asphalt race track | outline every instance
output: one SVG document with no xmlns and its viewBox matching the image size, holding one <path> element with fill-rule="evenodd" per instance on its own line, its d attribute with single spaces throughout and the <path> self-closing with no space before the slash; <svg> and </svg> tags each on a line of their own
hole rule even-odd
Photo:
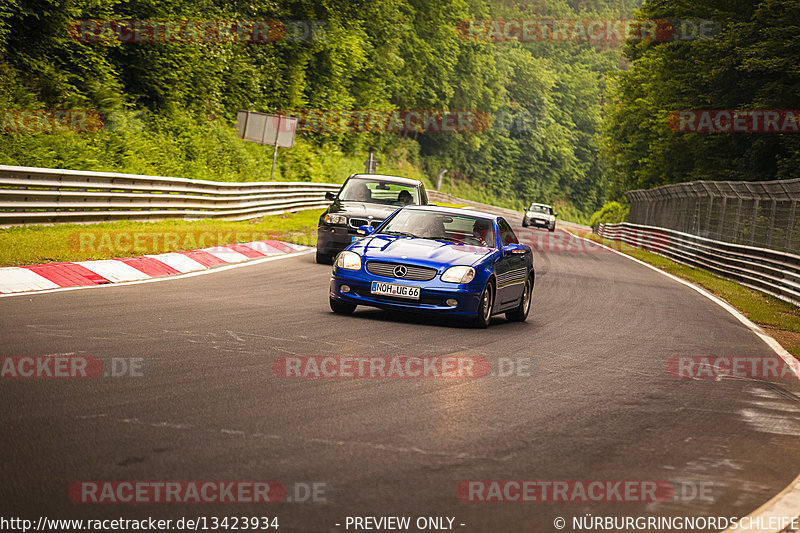
<svg viewBox="0 0 800 533">
<path fill-rule="evenodd" d="M 206 516 L 278 516 L 281 531 L 344 531 L 347 516 L 455 516 L 454 530 L 468 532 L 555 531 L 554 518 L 584 515 L 744 516 L 791 483 L 800 460 L 800 389 L 796 380 L 678 379 L 667 374 L 667 360 L 679 356 L 771 356 L 768 346 L 718 305 L 687 287 L 617 254 L 594 248 L 543 251 L 535 255 L 536 278 L 531 315 L 526 323 L 509 323 L 500 315 L 487 330 L 468 329 L 454 323 L 359 308 L 353 316 L 335 316 L 327 307 L 330 267 L 315 264 L 313 253 L 201 276 L 155 283 L 0 298 L 0 356 L 83 355 L 104 358 L 143 358 L 142 376 L 88 379 L 0 379 L 2 479 L 0 515 L 30 518 L 170 518 Z M 314 501 L 261 504 L 75 504 L 67 496 L 71 483 L 87 480 L 276 480 L 293 490 L 314 482 L 325 489 Z M 507 377 L 490 376 L 478 379 L 284 379 L 273 374 L 273 360 L 289 355 L 390 356 L 480 355 L 493 363 L 526 361 L 530 370 Z M 455 494 L 460 481 L 485 479 L 548 480 L 668 480 L 676 486 L 711 487 L 711 493 L 667 502 L 463 502 Z"/>
</svg>

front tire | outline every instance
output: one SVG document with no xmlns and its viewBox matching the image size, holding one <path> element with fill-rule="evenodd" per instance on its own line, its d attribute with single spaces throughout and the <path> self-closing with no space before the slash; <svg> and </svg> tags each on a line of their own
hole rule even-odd
<svg viewBox="0 0 800 533">
<path fill-rule="evenodd" d="M 554 232 L 555 230 L 555 225 L 551 226 L 553 227 L 548 228 L 549 232 Z"/>
<path fill-rule="evenodd" d="M 332 298 L 329 298 L 330 307 L 333 312 L 337 314 L 343 314 L 348 315 L 353 313 L 357 306 L 355 304 L 351 304 L 339 301 Z"/>
<path fill-rule="evenodd" d="M 528 316 L 531 303 L 531 297 L 533 286 L 530 276 L 526 281 L 522 297 L 519 306 L 511 311 L 506 312 L 505 316 L 509 321 L 524 322 Z"/>
<path fill-rule="evenodd" d="M 490 279 L 487 283 L 481 295 L 477 316 L 474 320 L 475 327 L 480 328 L 487 328 L 491 321 L 492 311 L 494 300 L 494 287 Z"/>
<path fill-rule="evenodd" d="M 529 224 L 528 223 L 527 219 L 523 219 L 522 224 L 523 227 L 528 227 Z"/>
</svg>

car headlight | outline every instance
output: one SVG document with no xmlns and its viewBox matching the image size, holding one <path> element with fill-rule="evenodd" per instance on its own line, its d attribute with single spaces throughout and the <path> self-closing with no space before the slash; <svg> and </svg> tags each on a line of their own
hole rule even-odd
<svg viewBox="0 0 800 533">
<path fill-rule="evenodd" d="M 475 271 L 472 267 L 466 266 L 454 266 L 446 270 L 441 276 L 441 280 L 445 282 L 460 283 L 469 283 L 475 276 Z"/>
<path fill-rule="evenodd" d="M 330 214 L 326 214 L 324 218 L 325 223 L 330 224 L 347 224 L 347 217 L 342 215 Z"/>
<path fill-rule="evenodd" d="M 551 215 L 548 218 L 549 221 L 552 222 L 555 220 L 555 216 Z"/>
<path fill-rule="evenodd" d="M 338 256 L 336 263 L 337 267 L 350 270 L 360 270 L 361 266 L 361 259 L 359 255 L 353 252 L 347 251 L 342 251 Z"/>
</svg>

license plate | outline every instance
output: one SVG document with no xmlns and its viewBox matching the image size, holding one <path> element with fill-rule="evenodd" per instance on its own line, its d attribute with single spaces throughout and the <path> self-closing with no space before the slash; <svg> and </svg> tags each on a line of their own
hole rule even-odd
<svg viewBox="0 0 800 533">
<path fill-rule="evenodd" d="M 420 296 L 420 288 L 411 286 L 379 282 L 373 281 L 371 285 L 371 293 L 380 295 L 391 296 L 402 298 L 419 300 Z"/>
</svg>

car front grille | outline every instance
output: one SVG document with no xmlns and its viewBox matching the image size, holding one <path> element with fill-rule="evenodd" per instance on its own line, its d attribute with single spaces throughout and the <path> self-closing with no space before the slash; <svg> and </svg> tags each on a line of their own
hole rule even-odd
<svg viewBox="0 0 800 533">
<path fill-rule="evenodd" d="M 350 218 L 348 221 L 348 225 L 353 228 L 356 229 L 363 225 L 369 225 L 374 228 L 376 228 L 384 221 L 380 220 L 370 220 L 359 218 Z"/>
<path fill-rule="evenodd" d="M 432 268 L 421 267 L 396 263 L 389 263 L 370 261 L 367 264 L 367 269 L 370 273 L 386 277 L 403 279 L 417 281 L 427 281 L 432 279 L 437 275 L 437 270 Z M 395 272 L 398 266 L 406 269 L 405 275 L 397 275 L 403 272 Z"/>
</svg>

